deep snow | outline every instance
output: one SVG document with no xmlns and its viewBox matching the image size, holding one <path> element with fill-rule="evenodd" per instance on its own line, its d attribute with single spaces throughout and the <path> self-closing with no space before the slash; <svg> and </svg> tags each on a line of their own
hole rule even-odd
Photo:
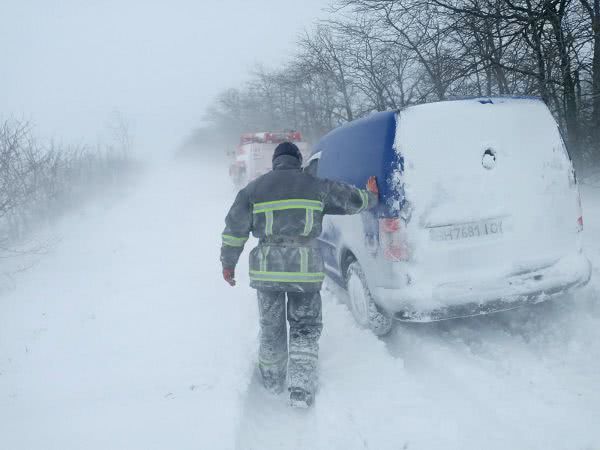
<svg viewBox="0 0 600 450">
<path fill-rule="evenodd" d="M 238 271 L 238 286 L 232 290 L 221 280 L 218 254 L 223 217 L 234 196 L 224 166 L 172 165 L 151 170 L 133 191 L 117 200 L 93 205 L 56 226 L 62 240 L 32 268 L 16 277 L 16 288 L 0 297 L 0 449 L 5 450 L 268 449 L 551 449 L 591 449 L 600 447 L 600 310 L 597 302 L 600 277 L 595 267 L 591 285 L 572 297 L 494 316 L 427 324 L 400 325 L 391 337 L 381 340 L 356 327 L 346 307 L 335 299 L 344 295 L 332 285 L 324 293 L 324 333 L 321 341 L 320 388 L 314 409 L 297 412 L 286 407 L 285 397 L 269 397 L 256 382 L 254 368 L 257 340 L 257 315 L 254 293 L 247 285 L 245 255 Z M 596 268 L 600 266 L 600 189 L 590 186 L 582 190 L 587 253 Z"/>
</svg>

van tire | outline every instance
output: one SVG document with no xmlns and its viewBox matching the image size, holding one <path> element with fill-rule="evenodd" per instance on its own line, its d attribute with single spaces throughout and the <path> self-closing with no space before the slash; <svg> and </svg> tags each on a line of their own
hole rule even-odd
<svg viewBox="0 0 600 450">
<path fill-rule="evenodd" d="M 368 287 L 364 273 L 358 262 L 354 261 L 348 266 L 346 280 L 346 285 L 348 293 L 348 306 L 355 320 L 360 327 L 369 329 L 377 336 L 384 336 L 390 333 L 393 327 L 393 319 L 391 315 L 385 311 L 375 303 Z"/>
</svg>

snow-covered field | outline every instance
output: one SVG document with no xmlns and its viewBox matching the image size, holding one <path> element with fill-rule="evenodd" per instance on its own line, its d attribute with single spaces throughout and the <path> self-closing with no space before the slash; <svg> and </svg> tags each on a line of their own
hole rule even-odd
<svg viewBox="0 0 600 450">
<path fill-rule="evenodd" d="M 347 309 L 335 299 L 343 294 L 331 286 L 324 294 L 324 333 L 321 341 L 320 388 L 314 408 L 308 411 L 289 410 L 284 397 L 269 397 L 256 382 L 254 368 L 257 341 L 257 314 L 253 291 L 247 285 L 245 257 L 238 271 L 238 286 L 232 290 L 221 279 L 218 257 L 222 220 L 233 195 L 224 167 L 187 164 L 154 168 L 131 192 L 118 199 L 96 203 L 56 226 L 62 240 L 32 268 L 16 276 L 16 287 L 0 296 L 0 450 L 303 449 L 600 449 L 600 274 L 600 188 L 584 187 L 583 197 L 587 253 L 595 267 L 591 284 L 573 297 L 512 312 L 485 317 L 428 324 L 401 324 L 391 337 L 381 340 L 356 327 Z"/>
</svg>

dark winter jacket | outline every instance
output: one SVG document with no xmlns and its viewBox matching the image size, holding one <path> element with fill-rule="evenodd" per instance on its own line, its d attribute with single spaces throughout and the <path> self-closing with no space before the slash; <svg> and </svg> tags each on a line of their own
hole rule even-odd
<svg viewBox="0 0 600 450">
<path fill-rule="evenodd" d="M 328 214 L 356 214 L 377 204 L 377 195 L 344 183 L 316 178 L 302 171 L 300 161 L 293 156 L 281 155 L 273 160 L 273 170 L 250 183 L 239 192 L 225 220 L 226 226 L 222 236 L 221 259 L 224 268 L 235 268 L 250 232 L 259 239 L 259 245 L 250 252 L 250 278 L 252 287 L 265 290 L 304 291 L 320 290 L 324 277 L 323 263 L 316 239 L 321 233 L 323 215 Z"/>
</svg>

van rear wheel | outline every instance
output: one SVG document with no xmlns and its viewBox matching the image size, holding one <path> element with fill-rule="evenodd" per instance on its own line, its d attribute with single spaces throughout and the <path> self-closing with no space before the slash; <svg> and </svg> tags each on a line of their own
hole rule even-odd
<svg viewBox="0 0 600 450">
<path fill-rule="evenodd" d="M 347 270 L 347 287 L 349 303 L 349 308 L 355 320 L 360 327 L 370 329 L 375 335 L 380 336 L 386 335 L 392 330 L 393 324 L 393 319 L 391 315 L 378 306 L 374 301 L 366 282 L 366 278 L 362 269 L 358 262 L 354 261 L 349 266 Z"/>
</svg>

